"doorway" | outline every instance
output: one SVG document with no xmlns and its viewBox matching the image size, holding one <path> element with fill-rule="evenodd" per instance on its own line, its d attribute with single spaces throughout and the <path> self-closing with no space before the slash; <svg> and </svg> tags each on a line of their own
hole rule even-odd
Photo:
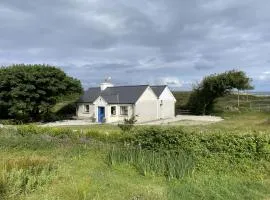
<svg viewBox="0 0 270 200">
<path fill-rule="evenodd" d="M 105 114 L 105 107 L 98 107 L 98 122 L 100 123 L 104 122 Z"/>
</svg>

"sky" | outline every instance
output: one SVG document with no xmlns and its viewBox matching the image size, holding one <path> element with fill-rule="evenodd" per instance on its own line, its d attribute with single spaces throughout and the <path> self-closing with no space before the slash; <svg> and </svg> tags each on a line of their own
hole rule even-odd
<svg viewBox="0 0 270 200">
<path fill-rule="evenodd" d="M 54 65 L 60 67 L 69 75 L 80 79 L 84 87 L 96 86 L 107 77 L 111 77 L 114 84 L 119 85 L 148 84 L 166 84 L 175 89 L 182 90 L 189 90 L 205 76 L 215 73 L 220 73 L 231 69 L 244 70 L 253 80 L 256 91 L 270 91 L 270 0 L 131 0 L 1 0 L 0 7 L 0 65 L 4 66 L 20 63 L 32 64 L 37 63 Z"/>
</svg>

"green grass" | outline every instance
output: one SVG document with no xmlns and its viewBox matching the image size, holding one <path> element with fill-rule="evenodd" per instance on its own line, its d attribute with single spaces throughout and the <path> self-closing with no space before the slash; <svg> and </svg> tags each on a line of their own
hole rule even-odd
<svg viewBox="0 0 270 200">
<path fill-rule="evenodd" d="M 245 177 L 244 178 L 229 176 L 214 176 L 210 174 L 206 175 L 207 174 L 196 177 L 187 179 L 185 183 L 177 182 L 171 183 L 168 192 L 168 198 L 172 200 L 185 199 L 217 199 L 221 200 L 230 199 L 248 199 L 252 200 L 257 199 L 269 199 L 269 189 L 266 183 L 262 181 L 249 179 Z"/>
<path fill-rule="evenodd" d="M 0 198 L 5 200 L 14 199 L 26 200 L 46 199 L 50 200 L 97 199 L 137 200 L 152 199 L 168 200 L 185 199 L 270 199 L 270 162 L 264 159 L 237 158 L 215 154 L 209 154 L 192 159 L 188 154 L 176 156 L 171 154 L 165 154 L 148 150 L 134 149 L 128 143 L 123 147 L 120 139 L 124 136 L 117 126 L 97 125 L 98 126 L 62 128 L 47 128 L 43 129 L 33 126 L 19 126 L 8 129 L 0 129 Z M 223 113 L 225 120 L 219 123 L 201 126 L 180 127 L 187 132 L 195 132 L 200 134 L 225 133 L 247 134 L 256 132 L 269 135 L 270 125 L 267 121 L 270 113 L 238 113 Z"/>
<path fill-rule="evenodd" d="M 136 170 L 131 167 L 116 166 L 112 168 L 107 164 L 106 160 L 108 148 L 105 144 L 95 143 L 94 141 L 91 145 L 75 144 L 71 142 L 64 141 L 53 141 L 55 148 L 51 149 L 42 149 L 33 151 L 24 145 L 18 143 L 15 148 L 10 149 L 7 146 L 2 150 L 1 157 L 7 159 L 12 158 L 13 160 L 20 159 L 22 154 L 25 157 L 33 156 L 37 158 L 46 156 L 46 160 L 51 160 L 55 166 L 57 166 L 54 179 L 50 182 L 48 182 L 41 187 L 36 188 L 35 190 L 29 191 L 15 195 L 12 189 L 6 192 L 6 196 L 11 196 L 7 199 L 12 199 L 13 194 L 15 199 L 98 199 L 130 199 L 139 197 L 143 197 L 149 199 L 164 199 L 163 190 L 165 186 L 162 178 L 143 177 L 138 174 Z M 37 136 L 35 136 L 30 143 L 41 139 Z M 17 179 L 23 181 L 24 179 L 17 175 Z M 13 186 L 19 190 L 20 187 Z M 7 137 L 4 142 L 8 142 Z"/>
<path fill-rule="evenodd" d="M 207 130 L 215 130 L 213 129 L 220 130 L 238 130 L 241 132 L 245 132 L 252 131 L 250 132 L 258 131 L 256 132 L 263 131 L 267 131 L 269 134 L 270 128 L 270 124 L 268 123 L 267 123 L 270 116 L 270 112 L 242 112 L 240 113 L 223 113 L 222 116 L 224 119 L 224 121 L 217 123 L 215 123 L 205 126 L 206 131 Z"/>
<path fill-rule="evenodd" d="M 191 176 L 187 176 L 179 181 L 175 180 L 169 181 L 162 176 L 142 175 L 132 166 L 125 164 L 120 165 L 108 166 L 105 160 L 107 154 L 103 151 L 107 148 L 97 146 L 93 147 L 75 147 L 58 148 L 56 154 L 53 153 L 56 151 L 42 151 L 34 152 L 26 150 L 22 152 L 10 152 L 0 156 L 16 158 L 20 154 L 27 156 L 43 157 L 45 154 L 49 160 L 53 160 L 54 164 L 58 166 L 56 174 L 51 180 L 29 192 L 14 197 L 14 199 L 101 199 L 181 199 L 264 199 L 269 198 L 270 193 L 269 188 L 270 184 L 266 180 L 262 180 L 248 176 L 234 176 L 227 174 L 221 174 L 217 175 L 212 172 L 204 173 L 195 173 Z"/>
</svg>

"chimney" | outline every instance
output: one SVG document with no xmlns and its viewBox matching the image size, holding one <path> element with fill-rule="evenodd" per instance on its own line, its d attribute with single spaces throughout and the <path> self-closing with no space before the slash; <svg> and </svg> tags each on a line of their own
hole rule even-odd
<svg viewBox="0 0 270 200">
<path fill-rule="evenodd" d="M 104 90 L 108 87 L 113 87 L 114 85 L 109 81 L 111 81 L 111 77 L 107 77 L 109 78 L 106 78 L 104 82 L 100 84 L 100 88 L 102 92 Z"/>
</svg>

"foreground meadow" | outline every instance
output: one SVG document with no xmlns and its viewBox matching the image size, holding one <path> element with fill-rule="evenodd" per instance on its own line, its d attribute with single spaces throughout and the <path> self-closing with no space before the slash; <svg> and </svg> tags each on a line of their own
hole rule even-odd
<svg viewBox="0 0 270 200">
<path fill-rule="evenodd" d="M 166 126 L 136 127 L 129 132 L 122 132 L 117 127 L 105 126 L 96 126 L 84 128 L 76 127 L 43 128 L 34 126 L 19 126 L 0 129 L 0 199 L 29 199 L 46 199 L 50 200 L 57 199 L 128 199 L 132 200 L 159 199 L 270 199 L 270 125 L 267 113 L 247 113 L 245 114 L 232 114 L 224 116 L 225 120 L 219 123 L 202 126 L 187 127 L 177 126 Z"/>
</svg>

